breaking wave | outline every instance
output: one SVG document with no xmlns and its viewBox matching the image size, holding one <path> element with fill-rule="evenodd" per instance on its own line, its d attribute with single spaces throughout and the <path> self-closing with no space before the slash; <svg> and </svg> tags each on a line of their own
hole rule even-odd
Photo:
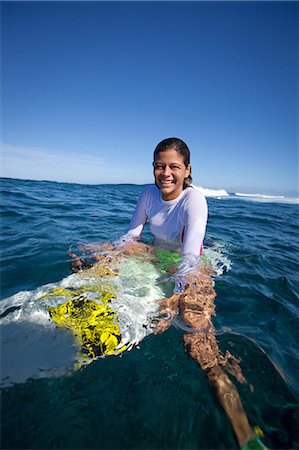
<svg viewBox="0 0 299 450">
<path fill-rule="evenodd" d="M 281 195 L 272 195 L 256 193 L 249 193 L 235 192 L 229 193 L 224 189 L 210 189 L 199 186 L 193 185 L 193 188 L 200 191 L 205 197 L 210 198 L 215 198 L 219 199 L 226 198 L 231 199 L 248 200 L 262 202 L 271 202 L 282 203 L 295 204 L 299 204 L 299 197 L 293 197 Z"/>
</svg>

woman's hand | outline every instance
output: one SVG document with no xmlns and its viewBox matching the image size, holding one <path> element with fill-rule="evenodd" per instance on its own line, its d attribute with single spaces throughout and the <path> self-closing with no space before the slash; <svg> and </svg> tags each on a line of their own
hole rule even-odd
<svg viewBox="0 0 299 450">
<path fill-rule="evenodd" d="M 78 247 L 82 252 L 91 252 L 93 251 L 96 252 L 111 251 L 115 248 L 110 244 L 105 244 L 105 243 L 103 244 L 79 244 Z"/>
<path fill-rule="evenodd" d="M 154 323 L 153 334 L 159 334 L 165 332 L 169 328 L 171 324 L 171 320 L 178 314 L 179 306 L 179 295 L 175 294 L 172 297 L 159 301 L 160 306 L 159 313 L 160 317 Z"/>
<path fill-rule="evenodd" d="M 77 272 L 82 269 L 90 267 L 87 263 L 85 259 L 80 257 L 75 253 L 70 250 L 68 252 L 68 256 L 72 259 L 71 264 L 71 268 L 73 272 Z"/>
<path fill-rule="evenodd" d="M 125 243 L 119 247 L 119 251 L 125 255 L 123 256 L 145 256 L 145 254 L 153 254 L 154 249 L 153 248 L 153 247 L 140 242 L 132 241 L 133 242 L 129 242 Z"/>
</svg>

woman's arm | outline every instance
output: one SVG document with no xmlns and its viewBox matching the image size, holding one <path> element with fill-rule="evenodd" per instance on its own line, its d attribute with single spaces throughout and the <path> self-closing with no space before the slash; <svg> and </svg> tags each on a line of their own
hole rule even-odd
<svg viewBox="0 0 299 450">
<path fill-rule="evenodd" d="M 78 245 L 79 250 L 84 254 L 88 252 L 88 256 L 92 259 L 93 263 L 107 261 L 107 254 L 117 254 L 113 251 L 118 250 L 118 256 L 124 255 L 126 256 L 135 254 L 140 254 L 146 250 L 143 245 L 136 242 L 137 238 L 141 235 L 143 228 L 147 218 L 146 211 L 146 190 L 144 190 L 139 197 L 135 210 L 131 220 L 128 232 L 117 240 L 111 244 L 103 243 L 105 244 L 96 244 Z M 77 271 L 81 269 L 90 267 L 91 264 L 88 264 L 84 256 L 80 257 L 75 253 L 70 250 L 68 253 L 72 260 L 72 270 Z"/>
<path fill-rule="evenodd" d="M 136 241 L 140 236 L 142 232 L 145 223 L 147 219 L 146 209 L 147 199 L 147 193 L 146 188 L 140 195 L 138 199 L 136 207 L 130 222 L 129 228 L 126 234 L 121 236 L 114 244 L 118 247 L 122 247 L 124 245 Z"/>
<path fill-rule="evenodd" d="M 203 241 L 205 235 L 208 213 L 207 203 L 205 198 L 201 192 L 195 189 L 190 189 L 184 207 L 184 228 L 182 248 L 182 258 L 177 270 L 173 277 L 175 284 L 174 293 L 180 294 L 184 292 L 185 287 L 189 284 L 188 275 L 197 272 L 201 265 L 200 254 L 201 256 Z"/>
<path fill-rule="evenodd" d="M 147 200 L 146 190 L 144 190 L 139 197 L 135 210 L 131 219 L 128 232 L 125 234 L 137 239 L 141 234 L 145 223 L 147 219 L 146 208 L 146 198 Z"/>
<path fill-rule="evenodd" d="M 202 250 L 202 246 L 206 230 L 207 221 L 208 215 L 208 209 L 206 200 L 202 193 L 195 189 L 190 190 L 186 203 L 184 213 L 184 235 L 182 247 L 182 255 L 193 253 L 197 256 L 200 256 Z"/>
</svg>

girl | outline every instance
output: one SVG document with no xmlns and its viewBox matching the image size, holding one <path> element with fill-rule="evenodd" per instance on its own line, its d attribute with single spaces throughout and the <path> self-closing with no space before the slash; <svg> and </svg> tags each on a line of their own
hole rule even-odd
<svg viewBox="0 0 299 450">
<path fill-rule="evenodd" d="M 122 239 L 129 252 L 134 246 L 133 242 L 141 235 L 144 224 L 148 221 L 158 246 L 181 253 L 181 261 L 176 272 L 173 276 L 175 282 L 174 295 L 163 303 L 160 314 L 172 317 L 179 312 L 185 323 L 192 331 L 184 335 L 184 344 L 191 356 L 207 374 L 209 381 L 214 387 L 219 400 L 230 421 L 241 449 L 249 442 L 257 439 L 249 423 L 236 388 L 219 366 L 222 358 L 216 341 L 215 332 L 211 319 L 215 309 L 214 304 L 215 292 L 213 288 L 213 282 L 206 269 L 201 268 L 200 258 L 206 227 L 208 212 L 206 200 L 202 193 L 192 186 L 190 155 L 189 149 L 183 141 L 177 138 L 169 138 L 160 142 L 154 150 L 153 161 L 153 168 L 155 184 L 146 187 L 140 196 L 127 233 Z M 165 331 L 170 326 L 170 321 L 162 318 L 156 325 L 154 333 Z"/>
<path fill-rule="evenodd" d="M 170 325 L 170 319 L 179 314 L 184 322 L 184 329 L 188 329 L 183 338 L 185 347 L 192 357 L 207 374 L 208 380 L 215 389 L 216 394 L 230 421 L 239 444 L 240 448 L 265 448 L 256 436 L 249 423 L 236 388 L 220 366 L 226 362 L 218 347 L 211 318 L 215 311 L 214 301 L 215 295 L 211 273 L 201 265 L 202 246 L 206 228 L 208 214 L 207 203 L 202 193 L 192 186 L 190 152 L 186 144 L 178 138 L 169 138 L 160 142 L 154 150 L 153 167 L 155 185 L 146 186 L 140 196 L 127 233 L 117 243 L 123 255 L 152 253 L 152 247 L 136 242 L 142 232 L 145 222 L 149 222 L 151 231 L 159 247 L 181 253 L 181 261 L 172 277 L 175 282 L 173 295 L 168 299 L 164 300 L 160 310 L 162 318 L 155 324 L 154 333 L 164 332 Z M 77 266 L 86 263 L 74 254 L 69 255 L 75 259 L 73 269 L 78 270 Z M 93 259 L 100 261 L 104 258 L 103 254 L 93 253 Z M 97 250 L 96 246 L 84 246 L 84 250 Z M 239 381 L 245 381 L 239 370 Z M 98 246 L 98 250 L 103 250 L 105 246 Z M 106 246 L 108 251 L 114 249 L 110 246 Z M 119 252 L 116 257 L 120 257 Z"/>
</svg>

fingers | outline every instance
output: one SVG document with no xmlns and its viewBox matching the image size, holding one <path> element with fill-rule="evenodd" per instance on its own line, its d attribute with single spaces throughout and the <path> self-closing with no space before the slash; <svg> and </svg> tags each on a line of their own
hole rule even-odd
<svg viewBox="0 0 299 450">
<path fill-rule="evenodd" d="M 78 247 L 82 252 L 87 251 L 101 251 L 105 250 L 109 251 L 113 250 L 113 246 L 112 246 L 109 244 L 78 244 Z"/>
<path fill-rule="evenodd" d="M 83 269 L 84 268 L 89 267 L 85 259 L 78 257 L 78 255 L 71 250 L 69 250 L 68 253 L 67 253 L 70 258 L 72 258 L 71 264 L 71 268 L 73 272 L 78 272 L 78 271 Z"/>
<path fill-rule="evenodd" d="M 159 313 L 159 317 L 169 321 L 173 319 L 178 313 L 178 309 L 168 308 L 162 308 L 164 309 L 160 309 Z"/>
<path fill-rule="evenodd" d="M 170 298 L 165 298 L 167 299 L 158 300 L 157 303 L 159 303 L 161 309 L 162 308 L 169 308 L 173 306 L 174 307 L 178 305 L 178 300 L 173 300 Z"/>
<path fill-rule="evenodd" d="M 152 254 L 154 249 L 150 246 L 139 242 L 132 241 L 134 242 L 128 242 L 123 244 L 120 248 L 127 256 L 133 255 L 140 256 L 145 256 L 145 254 Z"/>
<path fill-rule="evenodd" d="M 83 269 L 84 268 L 88 267 L 88 266 L 85 260 L 81 258 L 76 258 L 78 259 L 74 259 L 71 263 L 71 267 L 74 272 L 78 272 L 78 271 Z"/>
<path fill-rule="evenodd" d="M 67 253 L 69 257 L 73 259 L 77 259 L 78 258 L 77 254 L 76 254 L 70 250 L 67 252 Z"/>
<path fill-rule="evenodd" d="M 160 319 L 156 322 L 154 322 L 154 326 L 152 329 L 153 334 L 160 334 L 164 332 L 170 327 L 171 323 L 167 320 L 163 319 Z"/>
</svg>

